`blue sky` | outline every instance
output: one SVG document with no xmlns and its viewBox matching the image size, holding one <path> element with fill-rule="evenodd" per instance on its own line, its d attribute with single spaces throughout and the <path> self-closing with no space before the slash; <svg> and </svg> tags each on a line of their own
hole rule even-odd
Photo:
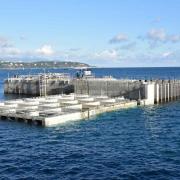
<svg viewBox="0 0 180 180">
<path fill-rule="evenodd" d="M 33 0 L 29 1 L 17 0 L 0 0 L 0 51 L 1 59 L 14 59 L 26 61 L 39 59 L 56 60 L 63 60 L 78 61 L 88 63 L 92 65 L 111 67 L 126 67 L 149 66 L 180 66 L 180 15 L 179 11 L 180 7 L 180 0 L 160 0 L 156 1 L 142 0 L 53 0 Z"/>
</svg>

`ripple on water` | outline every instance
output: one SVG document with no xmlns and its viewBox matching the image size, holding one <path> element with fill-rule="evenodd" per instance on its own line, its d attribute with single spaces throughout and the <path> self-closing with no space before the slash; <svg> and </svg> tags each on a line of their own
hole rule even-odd
<svg viewBox="0 0 180 180">
<path fill-rule="evenodd" d="M 20 123 L 13 123 L 0 121 L 0 172 L 2 179 L 53 179 L 131 179 L 178 179 L 180 175 L 179 171 L 180 167 L 180 120 L 180 102 L 163 105 L 130 109 L 103 114 L 86 121 L 79 121 L 62 125 L 52 128 L 42 128 L 24 125 Z"/>
</svg>

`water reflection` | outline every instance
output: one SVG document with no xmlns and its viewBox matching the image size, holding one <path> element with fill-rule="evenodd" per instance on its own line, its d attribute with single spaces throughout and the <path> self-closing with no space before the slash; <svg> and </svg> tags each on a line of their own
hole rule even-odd
<svg viewBox="0 0 180 180">
<path fill-rule="evenodd" d="M 159 119 L 160 116 L 158 111 L 159 109 L 158 105 L 153 105 L 155 106 L 148 106 L 143 108 L 143 113 L 142 115 L 144 119 L 145 127 L 150 133 L 153 138 L 158 138 L 161 132 L 161 128 L 160 124 Z"/>
</svg>

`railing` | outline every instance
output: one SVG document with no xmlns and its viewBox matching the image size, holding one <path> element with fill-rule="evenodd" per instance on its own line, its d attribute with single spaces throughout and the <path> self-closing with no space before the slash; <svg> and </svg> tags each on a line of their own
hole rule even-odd
<svg viewBox="0 0 180 180">
<path fill-rule="evenodd" d="M 20 75 L 12 77 L 8 77 L 7 80 L 10 81 L 16 80 L 20 81 L 25 80 L 39 80 L 39 77 L 45 77 L 47 79 L 53 79 L 51 80 L 58 79 L 56 80 L 60 79 L 64 80 L 62 79 L 68 79 L 72 78 L 70 76 L 70 74 L 66 73 L 39 73 L 41 74 L 33 75 Z"/>
</svg>

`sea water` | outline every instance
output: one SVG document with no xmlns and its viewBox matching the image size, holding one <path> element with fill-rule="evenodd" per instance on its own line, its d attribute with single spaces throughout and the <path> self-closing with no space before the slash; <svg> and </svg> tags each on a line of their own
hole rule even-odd
<svg viewBox="0 0 180 180">
<path fill-rule="evenodd" d="M 50 128 L 45 128 L 33 126 L 22 123 L 10 121 L 0 121 L 0 179 L 55 179 L 80 180 L 86 179 L 90 180 L 107 179 L 174 179 L 180 179 L 180 102 L 176 101 L 165 104 L 121 110 L 115 112 L 105 113 L 87 120 L 83 120 L 69 123 Z M 96 68 L 91 70 L 99 77 L 106 75 L 112 75 L 117 78 L 155 79 L 180 78 L 180 68 L 102 68 L 98 69 Z M 0 99 L 5 99 L 10 98 L 3 95 L 3 80 L 10 74 L 25 74 L 43 72 L 40 68 L 35 70 L 29 69 L 24 70 L 0 70 Z M 70 72 L 72 76 L 77 70 L 72 69 L 48 69 L 49 72 Z"/>
</svg>

